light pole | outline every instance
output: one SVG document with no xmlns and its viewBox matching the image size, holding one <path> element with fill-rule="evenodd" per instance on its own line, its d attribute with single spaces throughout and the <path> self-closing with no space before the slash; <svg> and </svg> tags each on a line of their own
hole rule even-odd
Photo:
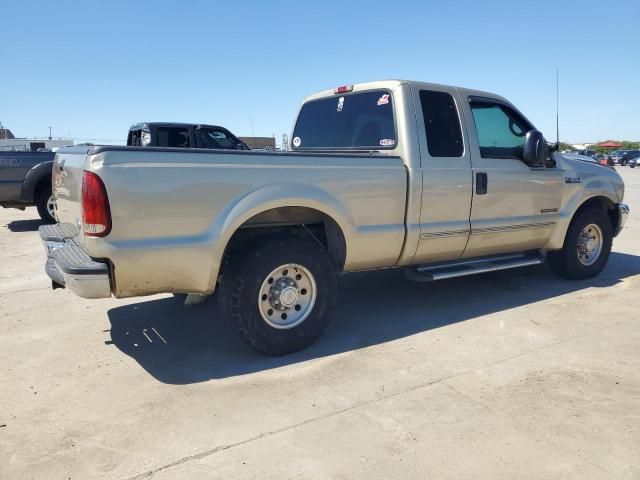
<svg viewBox="0 0 640 480">
<path fill-rule="evenodd" d="M 52 128 L 51 126 L 47 127 L 49 128 L 49 135 L 48 139 L 51 140 L 52 140 Z"/>
</svg>

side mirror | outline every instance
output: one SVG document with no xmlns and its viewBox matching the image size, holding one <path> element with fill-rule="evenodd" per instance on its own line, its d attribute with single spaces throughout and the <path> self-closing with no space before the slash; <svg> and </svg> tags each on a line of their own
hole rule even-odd
<svg viewBox="0 0 640 480">
<path fill-rule="evenodd" d="M 523 160 L 527 165 L 538 166 L 545 166 L 546 148 L 546 142 L 541 132 L 534 129 L 527 132 L 525 137 L 525 141 L 523 149 Z"/>
</svg>

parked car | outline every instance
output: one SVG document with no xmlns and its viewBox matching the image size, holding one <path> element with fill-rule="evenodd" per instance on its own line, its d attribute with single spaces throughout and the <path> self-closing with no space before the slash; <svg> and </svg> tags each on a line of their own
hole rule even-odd
<svg viewBox="0 0 640 480">
<path fill-rule="evenodd" d="M 5 208 L 17 208 L 23 210 L 27 207 L 36 206 L 40 218 L 49 223 L 55 222 L 54 209 L 51 185 L 51 179 L 52 167 L 55 153 L 49 152 L 14 151 L 0 151 L 0 205 Z"/>
<path fill-rule="evenodd" d="M 594 157 L 598 155 L 598 152 L 591 150 L 586 149 L 584 150 L 580 150 L 576 152 L 577 154 L 585 156 Z"/>
<path fill-rule="evenodd" d="M 628 162 L 629 167 L 634 168 L 637 166 L 640 166 L 640 156 L 633 158 Z"/>
<path fill-rule="evenodd" d="M 618 163 L 623 166 L 628 165 L 631 161 L 637 159 L 635 158 L 640 157 L 640 150 L 626 150 L 619 158 Z"/>
<path fill-rule="evenodd" d="M 609 157 L 610 156 L 614 163 L 618 163 L 625 151 L 623 150 L 614 150 L 608 153 Z"/>
<path fill-rule="evenodd" d="M 190 148 L 224 149 L 239 150 L 249 150 L 248 146 L 228 130 L 223 127 L 213 125 L 163 122 L 138 123 L 130 127 L 127 139 L 127 146 L 159 147 Z"/>
<path fill-rule="evenodd" d="M 609 156 L 602 154 L 595 154 L 595 155 L 591 157 L 589 157 L 594 159 L 600 165 L 613 167 L 614 163 L 610 156 Z"/>
<path fill-rule="evenodd" d="M 67 287 L 82 298 L 129 297 L 166 292 L 189 293 L 187 300 L 216 293 L 228 322 L 250 346 L 271 356 L 296 351 L 310 344 L 322 333 L 336 310 L 338 273 L 394 267 L 404 268 L 407 278 L 425 282 L 540 264 L 547 258 L 554 271 L 565 278 L 582 279 L 597 275 L 607 262 L 613 239 L 621 230 L 630 211 L 623 201 L 624 183 L 615 170 L 553 153 L 558 147 L 547 144 L 542 135 L 508 100 L 488 92 L 410 81 L 379 81 L 324 90 L 304 100 L 292 133 L 292 153 L 161 148 L 150 151 L 134 147 L 67 148 L 57 153 L 53 172 L 59 224 L 39 229 L 48 254 L 46 268 L 54 288 Z"/>
</svg>

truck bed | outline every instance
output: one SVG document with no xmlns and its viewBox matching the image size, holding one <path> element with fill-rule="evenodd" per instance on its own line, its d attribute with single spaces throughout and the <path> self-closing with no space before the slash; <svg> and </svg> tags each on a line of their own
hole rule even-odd
<svg viewBox="0 0 640 480">
<path fill-rule="evenodd" d="M 360 154 L 292 153 L 125 147 L 103 147 L 62 149 L 58 154 L 54 166 L 54 193 L 59 221 L 75 234 L 74 240 L 94 259 L 108 258 L 113 272 L 114 293 L 119 297 L 173 291 L 209 293 L 213 291 L 226 243 L 237 230 L 251 225 L 252 219 L 263 218 L 270 222 L 278 220 L 267 212 L 284 207 L 298 207 L 330 216 L 341 228 L 348 247 L 345 262 L 345 271 L 394 266 L 404 245 L 407 170 L 399 156 Z M 81 231 L 81 192 L 83 169 L 97 174 L 104 182 L 109 200 L 112 222 L 112 232 L 105 238 L 85 237 Z"/>
</svg>

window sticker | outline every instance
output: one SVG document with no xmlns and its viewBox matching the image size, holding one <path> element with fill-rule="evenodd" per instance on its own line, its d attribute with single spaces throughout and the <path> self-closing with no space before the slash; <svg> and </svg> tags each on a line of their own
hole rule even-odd
<svg viewBox="0 0 640 480">
<path fill-rule="evenodd" d="M 381 139 L 379 142 L 380 146 L 391 146 L 395 145 L 395 140 L 391 139 Z"/>
<path fill-rule="evenodd" d="M 301 146 L 302 142 L 300 138 L 301 137 L 296 137 L 293 139 L 293 143 L 294 147 L 298 147 Z"/>
<path fill-rule="evenodd" d="M 389 103 L 390 94 L 384 94 L 378 99 L 377 104 L 378 106 L 385 105 Z"/>
<path fill-rule="evenodd" d="M 340 97 L 338 101 L 337 112 L 341 112 L 343 110 L 344 102 L 344 97 Z"/>
</svg>

